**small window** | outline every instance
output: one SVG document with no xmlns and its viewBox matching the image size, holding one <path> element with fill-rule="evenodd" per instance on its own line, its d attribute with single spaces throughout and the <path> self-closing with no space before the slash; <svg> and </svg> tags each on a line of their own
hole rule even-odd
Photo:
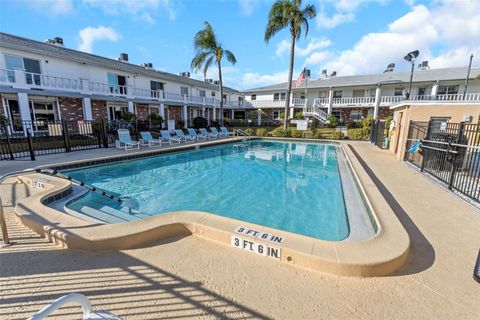
<svg viewBox="0 0 480 320">
<path fill-rule="evenodd" d="M 282 92 L 280 95 L 280 100 L 284 101 L 286 97 L 286 93 Z"/>
<path fill-rule="evenodd" d="M 395 88 L 394 91 L 394 96 L 402 96 L 403 94 L 403 92 L 404 88 Z"/>
<path fill-rule="evenodd" d="M 240 104 L 243 103 L 244 99 L 243 97 L 238 97 L 238 100 Z"/>
<path fill-rule="evenodd" d="M 188 96 L 189 92 L 188 91 L 188 87 L 181 87 L 181 95 L 184 96 Z"/>
<path fill-rule="evenodd" d="M 334 91 L 333 94 L 333 98 L 342 98 L 342 91 Z"/>
<path fill-rule="evenodd" d="M 227 101 L 227 96 L 225 93 L 223 96 L 223 101 Z"/>
<path fill-rule="evenodd" d="M 205 97 L 206 95 L 206 94 L 205 90 L 199 90 L 199 96 L 201 97 Z"/>
<path fill-rule="evenodd" d="M 214 91 L 211 92 L 211 97 L 215 97 L 216 92 Z"/>
<path fill-rule="evenodd" d="M 278 93 L 274 93 L 273 99 L 274 101 L 278 101 L 279 99 L 280 94 Z"/>
<path fill-rule="evenodd" d="M 375 88 L 371 88 L 370 91 L 370 97 L 375 97 L 376 95 L 376 89 Z"/>
<path fill-rule="evenodd" d="M 365 93 L 365 90 L 364 89 L 360 89 L 358 90 L 353 90 L 353 97 L 364 97 Z"/>
<path fill-rule="evenodd" d="M 273 111 L 272 114 L 273 120 L 280 120 L 280 111 Z"/>
<path fill-rule="evenodd" d="M 441 95 L 450 94 L 458 94 L 459 85 L 446 85 L 444 86 L 439 86 L 438 89 L 437 94 Z"/>
<path fill-rule="evenodd" d="M 256 100 L 257 96 L 256 94 L 252 94 L 251 97 L 252 102 L 254 100 Z"/>
<path fill-rule="evenodd" d="M 326 91 L 320 91 L 319 94 L 319 98 L 327 98 L 328 96 L 328 92 Z"/>
<path fill-rule="evenodd" d="M 164 90 L 164 84 L 162 82 L 154 81 L 150 81 L 151 90 L 156 91 L 160 90 Z"/>
<path fill-rule="evenodd" d="M 425 87 L 421 87 L 419 88 L 418 89 L 418 95 L 422 96 L 427 94 L 426 93 L 427 88 Z"/>
<path fill-rule="evenodd" d="M 349 117 L 350 121 L 359 121 L 361 120 L 363 116 L 363 112 L 359 110 L 352 110 Z"/>
</svg>

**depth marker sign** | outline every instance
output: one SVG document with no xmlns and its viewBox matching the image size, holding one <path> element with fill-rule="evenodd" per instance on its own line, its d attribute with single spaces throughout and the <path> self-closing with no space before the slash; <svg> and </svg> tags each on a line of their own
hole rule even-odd
<svg viewBox="0 0 480 320">
<path fill-rule="evenodd" d="M 244 239 L 235 235 L 231 235 L 231 245 L 240 249 L 260 255 L 273 258 L 280 261 L 281 252 L 281 248 L 276 248 L 260 243 L 258 243 L 248 239 Z"/>
</svg>

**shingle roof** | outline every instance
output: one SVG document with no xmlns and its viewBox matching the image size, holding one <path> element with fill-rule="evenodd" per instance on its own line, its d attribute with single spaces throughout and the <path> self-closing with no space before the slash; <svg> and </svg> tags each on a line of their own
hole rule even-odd
<svg viewBox="0 0 480 320">
<path fill-rule="evenodd" d="M 160 78 L 165 80 L 169 80 L 213 90 L 219 89 L 218 87 L 202 81 L 184 77 L 169 73 L 152 69 L 147 69 L 141 66 L 126 62 L 116 60 L 67 48 L 17 36 L 6 33 L 0 32 L 0 46 L 2 47 L 30 52 L 76 62 L 84 63 L 90 65 L 105 67 L 121 71 L 140 74 L 154 78 Z M 229 87 L 224 86 L 224 90 L 231 93 L 239 93 L 239 91 Z"/>
<path fill-rule="evenodd" d="M 381 83 L 394 83 L 409 82 L 410 72 L 387 72 L 387 73 L 364 75 L 348 76 L 337 76 L 328 78 L 316 79 L 308 79 L 308 88 L 324 88 L 335 87 L 356 86 L 375 85 Z M 413 82 L 426 82 L 440 80 L 456 80 L 465 79 L 467 72 L 467 67 L 458 67 L 454 68 L 450 68 L 423 70 L 415 70 L 413 78 Z M 266 91 L 285 90 L 287 89 L 287 82 L 278 84 L 245 90 L 242 92 L 246 93 L 250 93 Z M 470 75 L 470 79 L 480 78 L 480 67 L 472 67 Z M 305 79 L 299 88 L 305 88 L 306 83 Z"/>
</svg>

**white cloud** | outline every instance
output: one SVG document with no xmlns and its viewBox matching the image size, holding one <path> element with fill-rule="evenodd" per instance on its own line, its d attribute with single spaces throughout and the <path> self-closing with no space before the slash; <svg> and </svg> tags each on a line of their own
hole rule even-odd
<svg viewBox="0 0 480 320">
<path fill-rule="evenodd" d="M 152 15 L 153 12 L 158 10 L 169 17 L 170 20 L 175 20 L 177 15 L 177 7 L 173 0 L 82 0 L 82 3 L 93 8 L 98 8 L 102 10 L 107 14 L 114 15 L 130 15 L 135 19 L 145 19 L 146 22 L 151 23 L 156 22 Z"/>
<path fill-rule="evenodd" d="M 252 15 L 253 11 L 257 4 L 258 4 L 259 0 L 239 0 L 239 4 L 240 10 L 243 15 L 248 16 Z"/>
<path fill-rule="evenodd" d="M 37 11 L 41 11 L 44 14 L 50 16 L 69 15 L 74 12 L 73 0 L 49 0 L 39 1 L 29 0 L 29 1 L 22 2 L 26 4 Z"/>
<path fill-rule="evenodd" d="M 316 50 L 328 47 L 333 43 L 330 40 L 324 37 L 322 38 L 317 38 L 315 37 L 310 39 L 306 47 L 303 48 L 296 44 L 295 49 L 295 55 L 298 56 L 303 57 L 307 56 L 312 53 Z M 285 39 L 277 43 L 277 47 L 275 53 L 277 57 L 282 58 L 284 55 L 289 53 L 291 44 L 290 40 Z"/>
<path fill-rule="evenodd" d="M 81 42 L 79 46 L 79 50 L 86 52 L 91 53 L 93 48 L 93 44 L 97 41 L 102 40 L 107 40 L 113 42 L 118 41 L 121 37 L 121 35 L 111 27 L 100 26 L 98 27 L 87 27 L 79 31 L 79 35 Z"/>
<path fill-rule="evenodd" d="M 383 4 L 390 0 L 320 0 L 320 9 L 317 15 L 316 19 L 318 27 L 327 29 L 331 29 L 345 23 L 351 22 L 355 20 L 356 13 L 360 7 L 368 4 L 374 2 Z M 333 13 L 329 16 L 326 11 L 333 11 Z"/>
<path fill-rule="evenodd" d="M 384 32 L 377 32 L 364 35 L 352 48 L 339 52 L 330 51 L 331 56 L 327 62 L 322 58 L 322 54 L 313 54 L 307 58 L 311 63 L 318 62 L 319 67 L 318 72 L 322 69 L 335 70 L 341 75 L 375 73 L 383 71 L 388 63 L 395 62 L 398 70 L 408 70 L 408 64 L 403 60 L 403 56 L 410 51 L 417 49 L 421 52 L 418 60 L 428 60 L 431 67 L 436 68 L 467 65 L 470 53 L 473 53 L 477 58 L 480 52 L 480 1 L 472 0 L 457 1 L 453 0 L 436 1 L 429 9 L 423 5 L 415 5 L 408 13 L 389 24 Z"/>
</svg>

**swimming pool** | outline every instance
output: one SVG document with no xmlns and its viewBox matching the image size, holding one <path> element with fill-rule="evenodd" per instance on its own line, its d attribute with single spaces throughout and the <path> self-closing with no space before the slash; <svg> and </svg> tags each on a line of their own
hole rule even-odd
<svg viewBox="0 0 480 320">
<path fill-rule="evenodd" d="M 293 141 L 253 140 L 246 143 L 233 143 L 193 150 L 65 172 L 69 176 L 105 191 L 132 199 L 120 205 L 95 193 L 89 193 L 69 203 L 67 208 L 109 223 L 133 220 L 173 211 L 201 211 L 324 240 L 343 240 L 349 236 L 350 227 L 341 176 L 337 159 L 340 150 L 338 145 L 323 143 L 310 143 Z"/>
</svg>

